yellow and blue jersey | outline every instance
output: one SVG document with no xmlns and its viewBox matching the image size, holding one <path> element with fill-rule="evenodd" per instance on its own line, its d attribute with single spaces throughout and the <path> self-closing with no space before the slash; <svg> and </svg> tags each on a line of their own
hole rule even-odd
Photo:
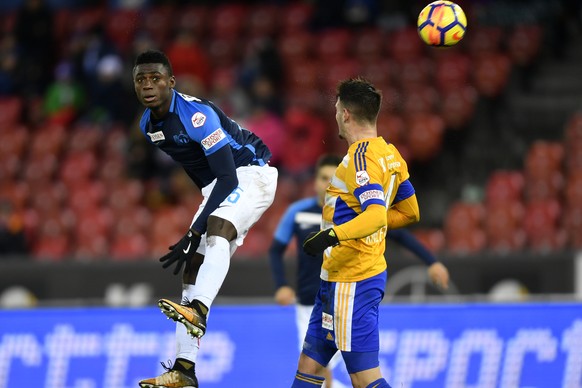
<svg viewBox="0 0 582 388">
<path fill-rule="evenodd" d="M 370 234 L 361 238 L 351 239 L 342 239 L 338 227 L 354 219 L 372 205 L 382 205 L 386 210 L 397 202 L 414 195 L 414 189 L 408 180 L 409 175 L 406 163 L 394 145 L 388 143 L 381 137 L 357 141 L 349 147 L 348 152 L 337 169 L 327 190 L 323 210 L 322 229 L 334 228 L 340 239 L 340 244 L 325 250 L 321 274 L 321 279 L 332 282 L 354 282 L 373 277 L 386 270 L 386 262 L 384 256 L 387 227 L 385 223 Z"/>
</svg>

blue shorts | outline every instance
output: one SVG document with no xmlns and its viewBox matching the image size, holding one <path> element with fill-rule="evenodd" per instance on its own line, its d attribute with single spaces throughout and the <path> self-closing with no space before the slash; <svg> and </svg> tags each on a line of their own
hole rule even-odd
<svg viewBox="0 0 582 388">
<path fill-rule="evenodd" d="M 337 351 L 341 351 L 349 373 L 354 373 L 378 366 L 379 339 L 378 322 L 379 305 L 384 295 L 387 273 L 385 271 L 375 276 L 358 282 L 346 283 L 321 281 L 320 287 L 311 316 L 303 348 L 303 353 L 325 366 Z"/>
</svg>

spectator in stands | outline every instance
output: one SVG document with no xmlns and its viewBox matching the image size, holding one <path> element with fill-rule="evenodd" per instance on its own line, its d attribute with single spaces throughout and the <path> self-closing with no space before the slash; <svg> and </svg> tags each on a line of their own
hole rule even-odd
<svg viewBox="0 0 582 388">
<path fill-rule="evenodd" d="M 107 123 L 116 122 L 121 122 L 128 125 L 135 116 L 135 111 L 131 109 L 135 106 L 123 85 L 121 78 L 123 71 L 123 64 L 121 58 L 115 54 L 108 54 L 99 60 L 96 67 L 96 73 L 97 79 L 93 87 L 89 90 L 91 111 L 89 113 L 89 120 Z"/>
<path fill-rule="evenodd" d="M 174 73 L 178 79 L 183 79 L 188 78 L 192 82 L 197 83 L 203 87 L 202 94 L 206 92 L 209 88 L 211 79 L 210 74 L 210 65 L 206 54 L 199 44 L 196 36 L 190 31 L 183 29 L 177 32 L 176 37 L 167 49 L 167 55 L 171 62 L 174 70 Z M 183 87 L 180 88 L 184 93 L 188 93 Z M 199 95 L 199 92 L 192 95 Z"/>
<path fill-rule="evenodd" d="M 0 41 L 0 96 L 13 94 L 16 90 L 15 79 L 17 70 L 18 58 L 14 34 L 5 34 Z"/>
<path fill-rule="evenodd" d="M 0 199 L 0 256 L 15 255 L 26 255 L 29 251 L 24 229 L 24 223 L 22 217 L 14 211 L 12 203 L 5 199 Z"/>
<path fill-rule="evenodd" d="M 71 64 L 67 62 L 61 62 L 55 70 L 55 79 L 53 83 L 49 85 L 44 100 L 44 111 L 49 122 L 67 125 L 73 121 L 84 105 L 85 99 L 85 93 L 80 84 L 73 79 L 72 68 Z"/>
<path fill-rule="evenodd" d="M 26 95 L 37 95 L 43 93 L 51 78 L 51 69 L 53 68 L 55 48 L 53 24 L 53 14 L 50 8 L 45 4 L 44 0 L 26 0 L 18 12 L 14 30 L 20 55 L 18 68 L 20 74 L 21 92 Z"/>
</svg>

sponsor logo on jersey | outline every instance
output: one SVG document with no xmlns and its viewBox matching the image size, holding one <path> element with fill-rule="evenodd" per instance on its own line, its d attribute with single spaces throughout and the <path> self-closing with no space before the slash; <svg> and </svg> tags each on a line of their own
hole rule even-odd
<svg viewBox="0 0 582 388">
<path fill-rule="evenodd" d="M 221 140 L 226 138 L 225 134 L 224 133 L 221 128 L 219 128 L 213 132 L 202 140 L 201 143 L 205 150 L 207 150 L 221 141 Z"/>
<path fill-rule="evenodd" d="M 359 195 L 358 199 L 359 199 L 360 203 L 363 203 L 369 200 L 374 199 L 379 199 L 383 201 L 384 201 L 384 195 L 382 191 L 380 190 L 367 190 Z"/>
<path fill-rule="evenodd" d="M 196 112 L 191 118 L 191 120 L 193 127 L 197 128 L 203 126 L 205 122 L 206 118 L 206 117 L 203 113 L 199 112 Z"/>
<path fill-rule="evenodd" d="M 161 131 L 157 131 L 159 132 L 150 133 L 148 132 L 147 134 L 150 138 L 152 142 L 156 142 L 160 141 L 165 140 L 165 137 L 163 132 Z"/>
<path fill-rule="evenodd" d="M 368 174 L 365 170 L 361 170 L 363 171 L 357 171 L 355 175 L 356 177 L 356 183 L 360 186 L 362 186 L 366 184 L 370 181 L 370 178 Z"/>
</svg>

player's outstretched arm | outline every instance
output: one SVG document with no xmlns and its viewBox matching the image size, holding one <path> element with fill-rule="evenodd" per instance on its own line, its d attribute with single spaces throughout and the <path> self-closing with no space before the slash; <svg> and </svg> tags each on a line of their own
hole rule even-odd
<svg viewBox="0 0 582 388">
<path fill-rule="evenodd" d="M 443 289 L 448 289 L 449 275 L 447 268 L 435 258 L 433 254 L 409 231 L 404 229 L 397 229 L 395 230 L 388 230 L 387 237 L 396 242 L 413 253 L 429 267 L 427 269 L 429 277 L 434 284 Z"/>
</svg>

